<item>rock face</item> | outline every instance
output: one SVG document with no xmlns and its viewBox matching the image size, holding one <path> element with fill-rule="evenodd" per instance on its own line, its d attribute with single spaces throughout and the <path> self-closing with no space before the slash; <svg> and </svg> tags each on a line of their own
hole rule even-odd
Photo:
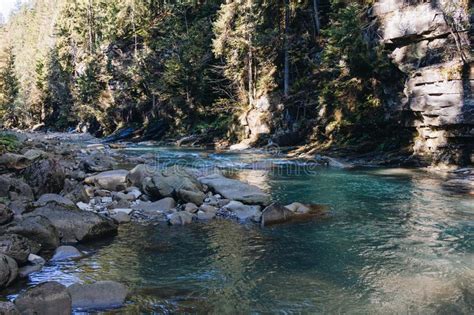
<svg viewBox="0 0 474 315">
<path fill-rule="evenodd" d="M 391 57 L 395 63 L 407 76 L 404 93 L 405 98 L 396 110 L 402 113 L 406 126 L 415 129 L 418 134 L 414 146 L 414 153 L 428 162 L 438 162 L 460 164 L 472 163 L 472 152 L 474 144 L 474 101 L 472 91 L 474 84 L 474 66 L 470 58 L 469 17 L 467 3 L 461 0 L 449 1 L 445 0 L 437 1 L 409 2 L 401 0 L 378 0 L 373 7 L 373 14 L 378 20 L 383 43 L 392 50 Z"/>
<path fill-rule="evenodd" d="M 86 211 L 82 211 L 76 208 L 67 208 L 57 205 L 50 205 L 38 208 L 26 216 L 41 216 L 48 219 L 57 230 L 59 232 L 62 242 L 67 243 L 73 243 L 91 240 L 110 235 L 115 235 L 118 227 L 111 219 L 107 219 L 94 213 Z"/>
<path fill-rule="evenodd" d="M 65 286 L 55 282 L 45 282 L 33 288 L 29 289 L 18 297 L 14 302 L 21 314 L 50 315 L 67 315 L 71 314 L 72 308 L 71 297 Z"/>
<path fill-rule="evenodd" d="M 227 178 L 220 175 L 212 175 L 208 176 L 199 178 L 200 182 L 210 187 L 212 190 L 221 195 L 225 198 L 241 202 L 246 204 L 261 205 L 265 205 L 269 204 L 271 199 L 270 195 L 264 192 L 259 188 L 255 186 L 244 183 L 240 181 Z"/>
<path fill-rule="evenodd" d="M 10 285 L 16 278 L 18 274 L 18 268 L 17 264 L 14 259 L 6 255 L 2 254 L 0 254 L 0 288 L 4 288 Z"/>
<path fill-rule="evenodd" d="M 103 309 L 117 307 L 121 306 L 124 303 L 128 293 L 128 289 L 123 285 L 119 283 L 111 281 L 101 281 L 91 284 L 74 284 L 67 288 L 72 300 L 72 308 L 85 310 L 92 309 Z"/>
</svg>

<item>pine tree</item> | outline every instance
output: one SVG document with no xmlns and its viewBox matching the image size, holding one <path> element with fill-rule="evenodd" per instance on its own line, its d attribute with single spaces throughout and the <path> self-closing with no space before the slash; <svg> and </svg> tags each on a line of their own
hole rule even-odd
<svg viewBox="0 0 474 315">
<path fill-rule="evenodd" d="M 8 47 L 4 54 L 4 60 L 2 69 L 0 69 L 0 119 L 11 122 L 15 119 L 14 115 L 15 103 L 19 90 L 19 85 L 18 80 L 15 73 L 15 58 L 12 47 Z"/>
</svg>

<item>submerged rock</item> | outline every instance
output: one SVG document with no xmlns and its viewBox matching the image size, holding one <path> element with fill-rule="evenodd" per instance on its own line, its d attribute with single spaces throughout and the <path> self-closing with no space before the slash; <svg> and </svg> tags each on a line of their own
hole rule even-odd
<svg viewBox="0 0 474 315">
<path fill-rule="evenodd" d="M 208 176 L 199 178 L 199 181 L 203 184 L 209 186 L 212 190 L 221 195 L 225 198 L 232 200 L 239 201 L 246 204 L 261 205 L 266 205 L 270 203 L 271 199 L 270 195 L 266 193 L 259 188 L 255 186 L 236 180 L 227 178 L 220 175 L 215 174 Z"/>
<path fill-rule="evenodd" d="M 9 286 L 17 277 L 18 273 L 18 266 L 15 260 L 12 258 L 6 255 L 2 254 L 0 254 L 0 288 L 4 288 Z"/>
<path fill-rule="evenodd" d="M 21 314 L 50 315 L 71 315 L 72 307 L 71 297 L 66 287 L 56 282 L 46 282 L 29 289 L 18 297 L 14 302 Z"/>
<path fill-rule="evenodd" d="M 82 257 L 83 255 L 78 249 L 72 246 L 61 246 L 56 249 L 54 254 L 52 258 L 50 259 L 53 261 L 59 261 L 68 260 L 70 259 Z"/>
<path fill-rule="evenodd" d="M 290 220 L 295 214 L 290 210 L 282 205 L 277 203 L 273 203 L 267 207 L 262 211 L 261 224 L 262 227 L 267 226 L 272 224 L 276 224 L 286 222 Z"/>
<path fill-rule="evenodd" d="M 36 209 L 31 213 L 26 216 L 41 216 L 49 219 L 60 234 L 62 242 L 69 243 L 73 243 L 92 240 L 116 234 L 118 228 L 116 224 L 110 219 L 105 218 L 92 212 L 82 211 L 76 208 L 67 208 L 56 205 L 50 205 Z"/>
<path fill-rule="evenodd" d="M 75 309 L 87 310 L 92 309 L 103 309 L 119 307 L 123 305 L 128 294 L 128 290 L 125 285 L 112 281 L 101 281 L 91 284 L 74 284 L 68 287 L 68 291 L 72 299 L 72 307 Z"/>
</svg>

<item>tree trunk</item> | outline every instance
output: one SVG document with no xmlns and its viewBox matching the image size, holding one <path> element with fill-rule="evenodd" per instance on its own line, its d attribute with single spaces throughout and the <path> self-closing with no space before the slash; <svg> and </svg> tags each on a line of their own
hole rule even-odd
<svg viewBox="0 0 474 315">
<path fill-rule="evenodd" d="M 289 13 L 290 15 L 289 9 L 290 11 L 289 4 L 289 0 L 285 0 L 285 28 L 284 33 L 285 31 L 284 38 L 284 97 L 288 97 L 289 93 L 289 33 L 289 22 L 290 18 Z"/>
<path fill-rule="evenodd" d="M 320 23 L 319 10 L 317 0 L 313 0 L 313 12 L 315 27 L 315 34 L 318 35 L 320 34 Z"/>
</svg>

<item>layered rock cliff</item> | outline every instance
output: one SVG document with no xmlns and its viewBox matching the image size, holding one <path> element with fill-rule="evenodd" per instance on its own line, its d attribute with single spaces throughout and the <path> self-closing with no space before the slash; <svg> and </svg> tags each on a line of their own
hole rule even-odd
<svg viewBox="0 0 474 315">
<path fill-rule="evenodd" d="M 472 34 L 469 12 L 470 1 L 456 0 L 409 1 L 399 0 L 380 0 L 373 6 L 373 14 L 378 24 L 383 43 L 391 50 L 391 57 L 394 62 L 407 76 L 404 92 L 405 99 L 394 109 L 402 113 L 404 127 L 414 128 L 417 133 L 414 144 L 414 154 L 430 163 L 465 164 L 473 163 L 474 129 L 474 103 L 472 91 L 474 84 L 474 66 L 472 62 L 470 41 Z M 391 78 L 387 78 L 388 84 Z"/>
</svg>

